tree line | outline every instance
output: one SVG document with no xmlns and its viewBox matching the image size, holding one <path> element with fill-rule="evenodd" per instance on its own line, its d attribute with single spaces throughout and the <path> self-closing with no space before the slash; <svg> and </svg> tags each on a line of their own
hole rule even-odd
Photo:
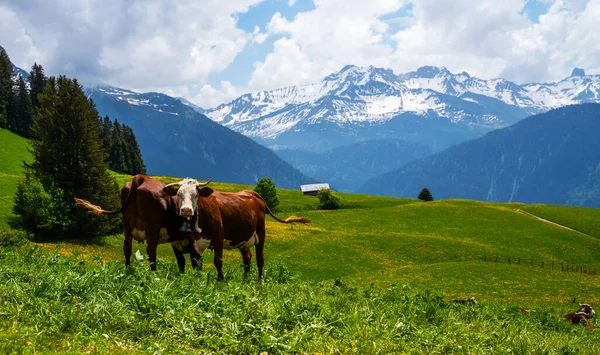
<svg viewBox="0 0 600 355">
<path fill-rule="evenodd" d="M 70 237 L 96 236 L 118 231 L 119 223 L 115 220 L 100 218 L 79 210 L 75 206 L 73 198 L 79 197 L 109 209 L 116 209 L 120 205 L 116 181 L 110 174 L 108 169 L 130 174 L 145 173 L 145 168 L 137 140 L 131 128 L 107 117 L 100 118 L 94 102 L 86 96 L 78 81 L 64 76 L 46 77 L 42 66 L 37 63 L 33 65 L 26 82 L 22 75 L 14 76 L 14 68 L 5 50 L 0 46 L 0 127 L 30 139 L 33 163 L 24 165 L 25 178 L 18 185 L 14 200 L 13 212 L 21 218 L 15 223 L 27 230 Z"/>
</svg>

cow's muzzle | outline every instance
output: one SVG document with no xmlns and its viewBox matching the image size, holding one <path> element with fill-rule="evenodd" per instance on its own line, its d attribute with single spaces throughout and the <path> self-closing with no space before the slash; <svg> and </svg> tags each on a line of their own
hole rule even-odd
<svg viewBox="0 0 600 355">
<path fill-rule="evenodd" d="M 180 215 L 185 218 L 189 218 L 193 217 L 193 211 L 191 208 L 187 207 L 184 207 L 180 209 Z"/>
</svg>

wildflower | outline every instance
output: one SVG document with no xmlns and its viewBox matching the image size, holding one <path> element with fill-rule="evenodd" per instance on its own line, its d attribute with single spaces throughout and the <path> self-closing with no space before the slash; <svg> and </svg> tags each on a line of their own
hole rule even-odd
<svg viewBox="0 0 600 355">
<path fill-rule="evenodd" d="M 46 309 L 45 312 L 46 316 L 47 315 L 50 313 L 49 309 Z"/>
</svg>

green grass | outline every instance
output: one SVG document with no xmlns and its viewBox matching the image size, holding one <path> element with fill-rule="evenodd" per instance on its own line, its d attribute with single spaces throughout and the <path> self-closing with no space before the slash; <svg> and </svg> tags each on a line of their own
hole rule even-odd
<svg viewBox="0 0 600 355">
<path fill-rule="evenodd" d="M 241 270 L 226 268 L 226 283 L 215 283 L 214 271 L 207 273 L 188 272 L 180 276 L 174 263 L 161 262 L 157 273 L 148 271 L 147 265 L 136 265 L 126 272 L 120 263 L 103 261 L 97 257 L 84 261 L 77 257 L 62 257 L 26 247 L 21 249 L 3 249 L 0 257 L 0 292 L 0 349 L 5 353 L 85 353 L 224 353 L 256 354 L 265 351 L 271 354 L 306 353 L 347 354 L 433 353 L 482 354 L 511 353 L 575 353 L 594 354 L 600 352 L 600 333 L 568 324 L 563 318 L 550 316 L 575 310 L 573 304 L 545 308 L 529 315 L 520 314 L 513 302 L 481 302 L 476 305 L 451 305 L 441 294 L 396 283 L 382 287 L 348 285 L 343 282 L 310 282 L 299 280 L 288 268 L 272 263 L 267 266 L 265 284 L 243 281 Z"/>
<path fill-rule="evenodd" d="M 0 229 L 7 228 L 9 220 L 15 216 L 12 213 L 13 199 L 19 182 L 22 178 L 23 170 L 23 162 L 31 162 L 31 155 L 28 150 L 30 148 L 27 140 L 13 133 L 0 128 L 0 223 Z"/>
<path fill-rule="evenodd" d="M 25 352 L 30 341 L 33 352 L 51 352 L 56 349 L 72 352 L 96 351 L 101 352 L 212 352 L 235 353 L 281 352 L 366 353 L 413 352 L 429 353 L 436 352 L 479 353 L 597 353 L 597 334 L 566 325 L 561 320 L 540 315 L 525 317 L 513 311 L 516 304 L 558 314 L 574 310 L 572 300 L 599 305 L 600 276 L 574 272 L 560 272 L 561 267 L 583 267 L 600 271 L 600 209 L 512 203 L 489 203 L 465 200 L 443 200 L 424 203 L 418 200 L 340 193 L 344 209 L 332 211 L 317 211 L 318 200 L 297 190 L 277 189 L 280 202 L 277 215 L 283 219 L 291 215 L 309 217 L 312 225 L 284 225 L 267 216 L 266 262 L 268 283 L 262 286 L 242 282 L 239 251 L 225 251 L 226 283 L 214 285 L 215 273 L 211 252 L 206 252 L 204 272 L 178 275 L 170 245 L 159 245 L 159 273 L 151 274 L 146 263 L 126 273 L 123 265 L 122 234 L 92 240 L 36 241 L 39 251 L 29 252 L 31 245 L 18 249 L 0 248 L 0 280 L 9 280 L 0 284 L 0 345 L 13 352 Z M 27 157 L 25 140 L 0 130 L 0 138 L 11 140 L 16 149 L 0 147 L 0 229 L 7 226 L 14 191 L 20 178 L 20 162 Z M 458 308 L 439 301 L 474 296 L 481 303 L 475 308 Z M 213 182 L 209 186 L 220 191 L 240 191 L 254 186 Z M 541 221 L 523 211 L 581 231 L 575 232 Z M 131 176 L 112 173 L 120 186 L 131 180 Z M 180 180 L 172 177 L 156 177 L 167 183 Z M 147 245 L 133 245 L 144 254 Z M 290 269 L 298 277 L 288 278 Z"/>
<path fill-rule="evenodd" d="M 600 238 L 600 221 L 598 209 L 594 208 L 582 208 L 552 205 L 532 204 L 534 205 L 523 205 L 519 208 L 523 210 L 543 218 L 566 226 L 584 233 Z"/>
</svg>

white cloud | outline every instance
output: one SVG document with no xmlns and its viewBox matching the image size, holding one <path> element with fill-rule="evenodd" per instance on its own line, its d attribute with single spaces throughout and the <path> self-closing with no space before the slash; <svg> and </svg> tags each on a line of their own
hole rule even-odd
<svg viewBox="0 0 600 355">
<path fill-rule="evenodd" d="M 575 64 L 592 72 L 600 70 L 600 42 L 597 37 L 597 20 L 600 16 L 600 0 L 541 0 L 551 8 L 539 18 L 539 24 L 531 21 L 522 11 L 526 0 L 472 0 L 466 1 L 444 0 L 414 0 L 408 17 L 403 17 L 401 9 L 409 3 L 405 1 L 379 1 L 315 0 L 315 9 L 297 15 L 292 19 L 287 19 L 277 12 L 266 27 L 272 35 L 283 35 L 263 61 L 257 63 L 250 84 L 252 89 L 265 89 L 314 82 L 347 64 L 370 65 L 392 68 L 397 73 L 413 70 L 424 65 L 444 66 L 455 72 L 465 71 L 484 78 L 502 77 L 519 82 L 559 80 L 569 74 Z M 293 73 L 287 72 L 293 66 Z"/>
<path fill-rule="evenodd" d="M 221 81 L 219 89 L 207 84 L 203 85 L 198 94 L 191 99 L 191 101 L 204 108 L 213 108 L 224 102 L 228 102 L 240 96 L 246 92 L 234 86 L 228 81 Z"/>
<path fill-rule="evenodd" d="M 314 0 L 315 8 L 287 18 L 279 13 L 274 14 L 268 23 L 256 23 L 253 31 L 245 32 L 238 27 L 238 17 L 263 0 L 184 0 L 175 2 L 166 0 L 71 0 L 41 1 L 3 0 L 0 5 L 0 42 L 17 65 L 27 69 L 36 61 L 42 64 L 49 75 L 64 74 L 78 77 L 83 84 L 105 83 L 141 91 L 161 91 L 186 98 L 204 107 L 211 107 L 251 90 L 261 90 L 315 82 L 348 64 L 369 65 L 391 68 L 397 73 L 413 70 L 424 65 L 445 66 L 455 72 L 466 71 L 473 75 L 486 78 L 501 76 L 519 82 L 556 80 L 568 75 L 575 65 L 590 72 L 600 72 L 600 42 L 597 35 L 597 20 L 600 16 L 600 0 L 536 0 L 549 6 L 549 12 L 539 16 L 539 23 L 533 23 L 522 11 L 528 0 L 369 0 Z M 270 36 L 276 38 L 271 52 L 256 62 L 247 87 L 235 86 L 225 80 L 210 86 L 208 78 L 219 80 L 220 73 L 230 66 L 241 52 L 251 47 L 254 55 Z M 287 5 L 295 6 L 295 0 L 288 0 Z"/>
<path fill-rule="evenodd" d="M 287 85 L 298 85 L 312 82 L 314 79 L 323 73 L 313 62 L 302 53 L 298 45 L 294 39 L 281 38 L 274 43 L 274 52 L 267 55 L 265 61 L 257 64 L 249 84 L 251 88 L 260 90 L 272 88 L 280 87 L 282 83 L 290 83 Z"/>
<path fill-rule="evenodd" d="M 272 89 L 277 87 L 302 84 L 315 81 L 349 63 L 360 65 L 390 66 L 393 49 L 390 43 L 386 43 L 385 38 L 389 25 L 379 18 L 383 15 L 399 11 L 407 1 L 359 1 L 333 0 L 327 1 L 315 0 L 315 10 L 297 14 L 291 22 L 278 13 L 273 16 L 266 29 L 273 35 L 284 35 L 285 37 L 276 41 L 272 52 L 263 61 L 256 64 L 249 86 L 254 89 Z"/>
<path fill-rule="evenodd" d="M 49 3 L 41 0 L 25 2 L 15 0 L 1 3 L 2 32 L 0 39 L 20 65 L 31 66 L 33 59 L 41 63 L 49 74 L 65 74 L 78 77 L 85 84 L 105 83 L 140 90 L 154 90 L 158 87 L 175 88 L 205 82 L 208 75 L 226 69 L 252 39 L 252 35 L 238 28 L 235 14 L 244 12 L 262 0 L 234 0 L 228 1 L 212 0 L 200 1 L 135 0 L 131 1 L 115 0 L 92 0 L 88 1 L 58 0 Z M 34 38 L 19 48 L 19 43 Z M 3 31 L 9 26 L 13 31 Z"/>
</svg>

